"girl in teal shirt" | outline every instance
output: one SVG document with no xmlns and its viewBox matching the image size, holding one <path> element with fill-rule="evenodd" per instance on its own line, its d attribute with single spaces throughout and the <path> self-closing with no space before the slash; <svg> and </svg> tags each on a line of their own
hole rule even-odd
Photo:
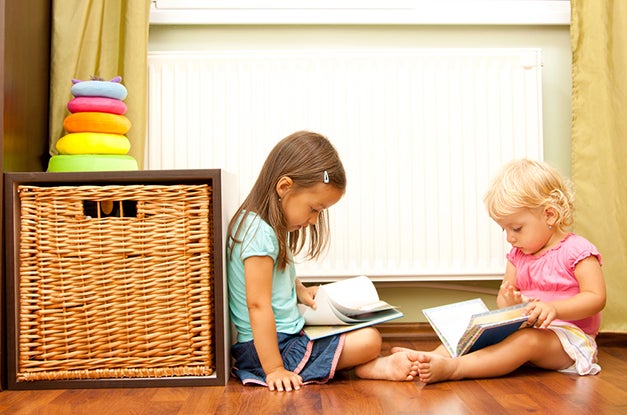
<svg viewBox="0 0 627 415">
<path fill-rule="evenodd" d="M 228 227 L 227 260 L 230 317 L 237 331 L 237 342 L 231 347 L 234 360 L 233 373 L 245 383 L 265 385 L 271 390 L 286 391 L 297 390 L 305 383 L 323 383 L 332 378 L 337 370 L 354 368 L 356 375 L 363 378 L 405 381 L 413 380 L 417 373 L 417 352 L 405 350 L 383 357 L 379 357 L 382 341 L 379 332 L 371 327 L 312 341 L 303 333 L 304 320 L 298 310 L 298 302 L 314 307 L 317 287 L 305 287 L 296 277 L 293 257 L 306 247 L 308 259 L 317 258 L 326 246 L 329 229 L 326 209 L 338 202 L 345 192 L 346 180 L 344 168 L 334 147 L 326 138 L 313 132 L 299 131 L 283 139 L 272 149 L 251 191 L 232 219 Z"/>
</svg>

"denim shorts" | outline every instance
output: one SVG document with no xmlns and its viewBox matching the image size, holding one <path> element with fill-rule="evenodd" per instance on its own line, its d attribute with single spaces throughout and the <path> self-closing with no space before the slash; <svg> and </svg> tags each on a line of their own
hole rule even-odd
<svg viewBox="0 0 627 415">
<path fill-rule="evenodd" d="M 312 341 L 302 332 L 298 334 L 291 334 L 277 333 L 279 348 L 285 368 L 301 376 L 304 383 L 325 383 L 334 377 L 337 364 L 343 347 L 345 334 L 331 336 Z M 243 384 L 253 384 L 266 386 L 265 375 L 258 357 L 253 341 L 235 343 L 230 350 L 235 361 L 231 372 L 241 380 Z"/>
</svg>

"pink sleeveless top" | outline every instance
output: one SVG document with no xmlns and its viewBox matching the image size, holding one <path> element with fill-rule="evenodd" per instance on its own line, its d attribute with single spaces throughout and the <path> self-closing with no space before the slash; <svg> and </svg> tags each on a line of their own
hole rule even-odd
<svg viewBox="0 0 627 415">
<path fill-rule="evenodd" d="M 601 264 L 601 256 L 595 246 L 586 239 L 571 232 L 556 246 L 538 256 L 525 254 L 517 248 L 512 248 L 506 258 L 516 267 L 516 287 L 526 296 L 548 302 L 571 297 L 580 292 L 579 284 L 574 274 L 575 266 L 582 260 L 594 255 Z M 601 312 L 582 320 L 568 321 L 580 327 L 588 335 L 596 336 L 600 326 Z"/>
</svg>

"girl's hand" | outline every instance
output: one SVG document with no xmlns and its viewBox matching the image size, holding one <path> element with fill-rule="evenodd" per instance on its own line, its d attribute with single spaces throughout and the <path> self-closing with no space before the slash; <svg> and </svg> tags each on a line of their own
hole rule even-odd
<svg viewBox="0 0 627 415">
<path fill-rule="evenodd" d="M 268 387 L 270 391 L 276 390 L 280 392 L 286 391 L 299 390 L 303 384 L 301 376 L 298 375 L 281 367 L 274 370 L 266 375 L 266 382 Z"/>
<path fill-rule="evenodd" d="M 529 303 L 525 309 L 525 314 L 529 316 L 529 319 L 527 323 L 527 327 L 532 327 L 546 329 L 557 316 L 557 311 L 554 305 L 539 301 L 534 301 Z"/>
<path fill-rule="evenodd" d="M 508 281 L 504 281 L 501 285 L 498 294 L 499 300 L 500 298 L 499 307 L 501 308 L 518 304 L 523 302 L 527 299 L 524 299 L 520 291 L 516 289 L 516 287 Z"/>
<path fill-rule="evenodd" d="M 317 293 L 318 287 L 317 285 L 308 287 L 304 286 L 298 279 L 296 282 L 296 291 L 297 297 L 299 302 L 314 309 L 316 309 L 315 297 Z"/>
</svg>

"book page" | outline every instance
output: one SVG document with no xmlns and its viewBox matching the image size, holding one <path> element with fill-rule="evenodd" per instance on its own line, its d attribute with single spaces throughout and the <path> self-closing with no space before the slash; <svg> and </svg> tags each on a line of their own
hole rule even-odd
<svg viewBox="0 0 627 415">
<path fill-rule="evenodd" d="M 307 325 L 345 325 L 349 322 L 344 321 L 337 316 L 331 301 L 328 296 L 327 291 L 321 286 L 318 290 L 317 294 L 315 298 L 316 306 L 315 310 L 303 304 L 299 304 L 299 311 L 304 318 Z"/>
<path fill-rule="evenodd" d="M 472 315 L 489 311 L 481 299 L 477 298 L 476 299 L 440 306 L 424 309 L 423 313 L 428 320 L 445 347 L 453 357 L 457 356 L 457 345 L 468 326 Z"/>
<path fill-rule="evenodd" d="M 374 285 L 367 276 L 359 276 L 319 286 L 315 299 L 316 310 L 299 304 L 299 308 L 308 325 L 323 325 L 354 324 L 372 320 L 376 313 L 396 308 L 380 300 Z"/>
<path fill-rule="evenodd" d="M 522 315 L 523 309 L 527 306 L 528 302 L 519 304 L 501 309 L 494 310 L 489 312 L 473 315 L 471 321 L 472 324 L 479 325 L 502 322 L 510 320 L 519 319 Z"/>
<path fill-rule="evenodd" d="M 332 303 L 339 317 L 347 321 L 354 319 L 354 322 L 366 320 L 374 313 L 395 308 L 386 302 L 379 299 L 378 293 L 372 281 L 367 276 L 359 276 L 340 281 L 323 286 Z"/>
<path fill-rule="evenodd" d="M 346 309 L 358 310 L 381 302 L 375 287 L 371 280 L 365 276 L 359 276 L 320 286 L 320 288 L 325 290 L 329 298 L 336 304 Z"/>
<path fill-rule="evenodd" d="M 368 317 L 375 313 L 387 310 L 397 308 L 384 301 L 380 300 L 379 301 L 361 306 L 353 307 L 346 307 L 334 301 L 333 300 L 333 305 L 339 314 L 348 318 L 353 318 L 357 320 L 368 319 Z"/>
</svg>

